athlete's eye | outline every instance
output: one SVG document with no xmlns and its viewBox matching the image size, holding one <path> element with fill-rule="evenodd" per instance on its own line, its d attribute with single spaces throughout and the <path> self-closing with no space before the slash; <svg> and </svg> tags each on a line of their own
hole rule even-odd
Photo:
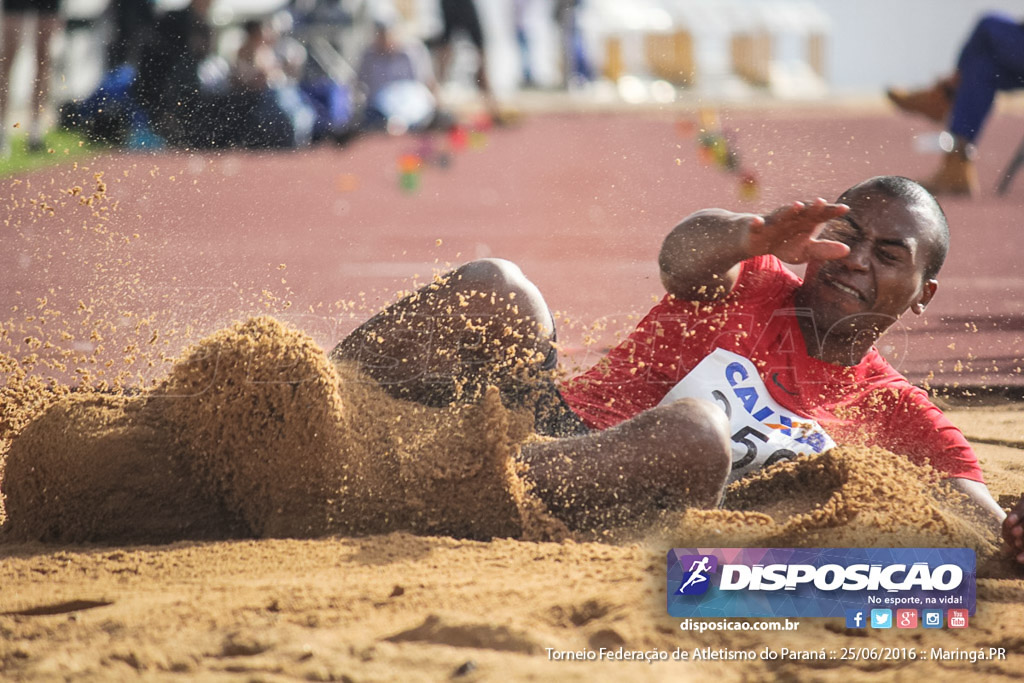
<svg viewBox="0 0 1024 683">
<path fill-rule="evenodd" d="M 853 244 L 858 238 L 858 232 L 844 222 L 828 223 L 821 233 L 822 237 L 849 245 Z"/>
<path fill-rule="evenodd" d="M 876 249 L 880 259 L 885 262 L 890 263 L 898 263 L 902 261 L 903 251 L 883 246 Z"/>
</svg>

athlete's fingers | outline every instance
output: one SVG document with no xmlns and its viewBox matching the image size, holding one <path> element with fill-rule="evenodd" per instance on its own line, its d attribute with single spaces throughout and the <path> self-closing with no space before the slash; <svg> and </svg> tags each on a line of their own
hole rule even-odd
<svg viewBox="0 0 1024 683">
<path fill-rule="evenodd" d="M 825 222 L 843 215 L 849 211 L 849 207 L 842 204 L 832 204 L 819 197 L 813 202 L 807 204 L 807 208 L 803 212 L 802 218 L 809 221 L 820 222 Z"/>
<path fill-rule="evenodd" d="M 836 260 L 846 257 L 850 252 L 850 247 L 842 243 L 830 240 L 821 240 L 813 239 L 808 242 L 807 249 L 808 260 Z"/>
<path fill-rule="evenodd" d="M 824 207 L 828 205 L 827 201 L 820 197 L 818 197 L 810 201 L 801 202 L 804 204 L 806 213 L 815 213 L 819 211 Z"/>
<path fill-rule="evenodd" d="M 767 223 L 772 224 L 777 223 L 781 223 L 794 217 L 805 207 L 804 202 L 796 201 L 790 204 L 780 207 L 769 213 L 765 218 Z"/>
<path fill-rule="evenodd" d="M 788 221 L 792 223 L 791 227 L 800 230 L 808 230 L 819 224 L 840 216 L 848 212 L 850 208 L 842 204 L 832 204 L 821 198 L 808 202 L 796 202 L 769 215 L 770 221 L 781 224 Z"/>
</svg>

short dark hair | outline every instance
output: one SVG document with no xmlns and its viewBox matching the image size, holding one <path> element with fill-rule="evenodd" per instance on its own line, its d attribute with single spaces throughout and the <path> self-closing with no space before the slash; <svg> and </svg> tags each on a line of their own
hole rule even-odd
<svg viewBox="0 0 1024 683">
<path fill-rule="evenodd" d="M 883 192 L 890 197 L 903 200 L 909 204 L 917 204 L 929 209 L 935 219 L 936 230 L 933 236 L 931 252 L 923 270 L 923 278 L 927 280 L 935 278 L 941 269 L 948 252 L 950 235 L 947 218 L 936 198 L 925 188 L 917 182 L 907 177 L 890 175 L 872 177 L 844 191 L 837 201 L 842 204 L 851 194 L 870 189 Z"/>
</svg>

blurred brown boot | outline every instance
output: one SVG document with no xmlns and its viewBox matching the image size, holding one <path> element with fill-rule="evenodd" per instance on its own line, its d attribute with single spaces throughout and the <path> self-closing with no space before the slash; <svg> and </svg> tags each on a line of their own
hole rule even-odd
<svg viewBox="0 0 1024 683">
<path fill-rule="evenodd" d="M 939 169 L 931 178 L 921 183 L 928 190 L 935 195 L 964 196 L 974 196 L 978 194 L 979 188 L 977 173 L 973 161 L 967 151 L 966 146 L 961 148 L 945 153 Z"/>
<path fill-rule="evenodd" d="M 945 123 L 951 110 L 956 88 L 957 77 L 951 77 L 938 82 L 930 88 L 913 91 L 895 88 L 886 90 L 887 96 L 897 107 L 906 112 L 921 115 L 937 123 Z"/>
</svg>

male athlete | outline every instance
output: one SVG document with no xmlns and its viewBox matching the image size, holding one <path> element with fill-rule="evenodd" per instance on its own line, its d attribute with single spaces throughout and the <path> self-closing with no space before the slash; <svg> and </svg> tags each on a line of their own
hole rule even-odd
<svg viewBox="0 0 1024 683">
<path fill-rule="evenodd" d="M 984 485 L 976 456 L 961 432 L 878 354 L 873 342 L 907 310 L 920 315 L 937 291 L 936 277 L 948 250 L 949 230 L 942 209 L 928 192 L 910 179 L 889 176 L 869 179 L 844 192 L 837 202 L 796 202 L 764 216 L 709 209 L 688 216 L 665 238 L 658 261 L 667 294 L 627 338 L 590 370 L 538 400 L 538 431 L 559 438 L 525 446 L 522 453 L 537 493 L 554 513 L 575 527 L 612 522 L 662 506 L 717 506 L 727 481 L 775 461 L 826 450 L 837 443 L 873 443 L 943 472 L 969 499 L 1003 523 L 1003 536 L 1024 564 L 1024 503 L 1007 518 Z M 544 386 L 536 371 L 555 368 L 553 319 L 537 288 L 506 260 L 473 261 L 377 315 L 338 345 L 332 356 L 357 362 L 395 396 L 438 406 L 475 393 L 486 382 L 500 387 L 507 402 L 520 400 L 527 386 Z M 781 262 L 808 264 L 804 281 L 783 267 Z"/>
</svg>

